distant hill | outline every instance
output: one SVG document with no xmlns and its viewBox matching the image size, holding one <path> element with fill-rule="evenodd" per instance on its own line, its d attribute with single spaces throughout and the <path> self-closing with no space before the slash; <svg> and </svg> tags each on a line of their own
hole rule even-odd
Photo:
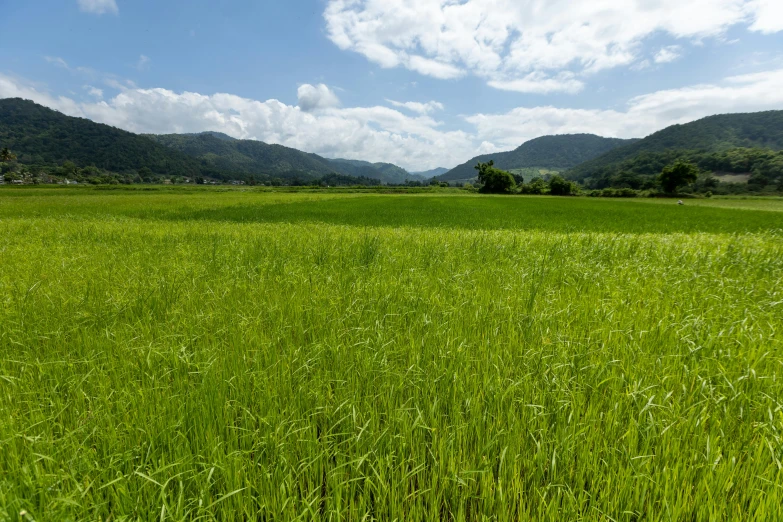
<svg viewBox="0 0 783 522">
<path fill-rule="evenodd" d="M 757 148 L 773 150 L 783 150 L 783 111 L 769 111 L 756 113 L 716 115 L 686 124 L 670 126 L 643 139 L 613 150 L 573 168 L 566 173 L 569 178 L 581 181 L 588 179 L 607 179 L 624 173 L 650 176 L 658 174 L 664 166 L 677 159 L 690 159 L 697 163 L 705 160 L 706 156 L 730 151 L 734 149 L 746 149 Z"/>
<path fill-rule="evenodd" d="M 424 178 L 410 174 L 404 169 L 395 165 L 387 163 L 370 163 L 365 161 L 341 159 L 337 159 L 327 160 L 338 169 L 345 174 L 357 177 L 361 176 L 378 179 L 387 184 L 401 184 L 408 180 L 423 180 Z"/>
<path fill-rule="evenodd" d="M 441 168 L 436 168 L 431 170 L 420 172 L 412 172 L 411 175 L 413 176 L 417 176 L 424 179 L 428 179 L 440 176 L 446 173 L 452 169 L 445 168 L 439 167 Z"/>
<path fill-rule="evenodd" d="M 229 173 L 236 178 L 249 176 L 291 178 L 298 177 L 307 179 L 320 177 L 337 171 L 326 159 L 319 156 L 279 145 L 268 144 L 253 140 L 238 140 L 221 133 L 206 132 L 198 134 L 145 135 L 151 140 L 198 160 L 201 165 L 218 172 Z"/>
<path fill-rule="evenodd" d="M 528 141 L 513 151 L 481 155 L 437 177 L 443 181 L 466 180 L 476 177 L 475 165 L 480 162 L 494 161 L 496 167 L 505 170 L 523 169 L 532 167 L 548 169 L 562 170 L 569 169 L 619 147 L 626 145 L 635 141 L 612 138 L 606 138 L 589 134 L 575 134 L 569 135 L 545 136 Z"/>
<path fill-rule="evenodd" d="M 403 168 L 387 163 L 371 163 L 363 161 L 339 159 L 328 159 L 317 155 L 278 145 L 270 144 L 254 140 L 238 140 L 217 131 L 193 134 L 148 135 L 149 139 L 198 159 L 203 165 L 241 177 L 251 175 L 263 177 L 300 178 L 308 179 L 322 177 L 331 174 L 339 174 L 353 177 L 374 179 L 391 184 L 402 183 L 411 177 Z"/>
<path fill-rule="evenodd" d="M 116 172 L 130 172 L 146 166 L 155 173 L 164 175 L 196 176 L 202 173 L 201 165 L 192 158 L 155 142 L 145 137 L 81 118 L 70 117 L 30 101 L 17 99 L 0 99 L 0 143 L 14 152 L 20 163 L 38 165 L 59 165 L 66 161 L 70 161 L 81 167 L 92 166 Z"/>
<path fill-rule="evenodd" d="M 255 176 L 259 181 L 277 178 L 292 181 L 306 182 L 326 178 L 329 183 L 363 183 L 367 180 L 380 180 L 386 183 L 401 183 L 413 177 L 403 169 L 392 164 L 359 162 L 343 160 L 335 161 L 287 147 L 250 140 L 238 140 L 220 132 L 207 132 L 195 134 L 139 135 L 86 119 L 71 117 L 27 100 L 17 99 L 1 99 L 0 104 L 0 146 L 9 148 L 22 164 L 56 168 L 68 160 L 80 168 L 94 166 L 101 170 L 122 174 L 136 173 L 145 166 L 161 177 L 203 177 L 227 180 Z"/>
</svg>

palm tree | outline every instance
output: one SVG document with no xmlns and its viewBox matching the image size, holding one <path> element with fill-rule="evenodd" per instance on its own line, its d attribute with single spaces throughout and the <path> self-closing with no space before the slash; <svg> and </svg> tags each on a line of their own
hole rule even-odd
<svg viewBox="0 0 783 522">
<path fill-rule="evenodd" d="M 16 159 L 16 157 L 12 152 L 11 154 L 10 150 L 6 147 L 0 151 L 0 161 L 4 162 L 8 162 Z"/>
</svg>

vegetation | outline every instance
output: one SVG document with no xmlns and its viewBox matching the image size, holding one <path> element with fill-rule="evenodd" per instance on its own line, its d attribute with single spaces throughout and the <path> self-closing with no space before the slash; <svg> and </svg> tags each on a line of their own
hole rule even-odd
<svg viewBox="0 0 783 522">
<path fill-rule="evenodd" d="M 487 163 L 479 163 L 474 168 L 478 173 L 477 180 L 481 187 L 480 192 L 484 193 L 499 194 L 508 193 L 516 187 L 516 182 L 514 177 L 509 173 L 493 167 L 494 163 L 491 160 Z"/>
<path fill-rule="evenodd" d="M 642 140 L 619 148 L 569 170 L 568 177 L 584 183 L 591 188 L 617 187 L 648 188 L 664 167 L 680 160 L 693 163 L 703 170 L 713 172 L 753 173 L 759 180 L 762 187 L 783 179 L 783 156 L 780 152 L 783 148 L 783 111 L 770 111 L 761 113 L 721 115 L 710 117 L 691 123 L 669 127 Z"/>
<path fill-rule="evenodd" d="M 570 198 L 488 198 L 473 196 L 349 196 L 161 187 L 157 189 L 0 189 L 0 246 L 4 264 L 0 276 L 0 441 L 0 519 L 71 520 L 651 520 L 777 520 L 783 515 L 780 483 L 783 314 L 783 215 L 779 200 L 766 210 L 671 205 L 671 201 L 604 201 Z"/>
<path fill-rule="evenodd" d="M 140 136 L 79 118 L 71 118 L 28 101 L 11 99 L 0 100 L 0 144 L 17 152 L 18 160 L 3 159 L 0 169 L 5 181 L 29 184 L 54 183 L 127 184 L 138 183 L 193 184 L 223 183 L 276 186 L 375 186 L 379 183 L 424 187 L 428 181 L 391 164 L 339 159 L 333 160 L 281 146 L 249 140 L 238 140 L 216 132 L 180 135 Z M 551 136 L 529 141 L 513 152 L 483 157 L 499 171 L 508 171 L 514 179 L 516 190 L 499 177 L 499 188 L 485 187 L 486 192 L 516 192 L 524 194 L 574 194 L 585 188 L 593 195 L 648 195 L 661 191 L 660 174 L 663 169 L 678 162 L 692 163 L 703 172 L 696 181 L 682 190 L 702 194 L 783 194 L 783 149 L 783 122 L 782 111 L 764 113 L 720 116 L 666 129 L 638 142 L 600 138 L 590 135 Z M 474 179 L 475 169 L 465 176 L 465 164 L 436 179 L 438 185 L 457 178 Z M 564 168 L 571 168 L 565 177 L 582 183 L 567 185 L 557 179 Z M 576 167 L 576 163 L 608 151 L 612 151 Z M 726 175 L 739 174 L 741 179 L 726 179 Z"/>
<path fill-rule="evenodd" d="M 277 178 L 299 179 L 303 181 L 309 181 L 321 176 L 334 173 L 336 169 L 324 158 L 279 145 L 272 145 L 252 140 L 236 140 L 220 133 L 207 132 L 198 134 L 146 135 L 147 138 L 198 160 L 207 176 L 217 179 L 244 179 L 251 175 L 260 180 L 269 180 Z"/>
<path fill-rule="evenodd" d="M 17 159 L 15 155 L 7 148 L 3 148 L 0 152 L 0 159 L 3 163 L 15 160 Z"/>
<path fill-rule="evenodd" d="M 143 137 L 105 125 L 98 124 L 86 119 L 69 117 L 29 101 L 18 99 L 2 99 L 0 103 L 0 143 L 15 151 L 20 163 L 33 167 L 62 165 L 66 162 L 71 162 L 79 167 L 94 166 L 101 169 L 118 173 L 135 172 L 145 166 L 158 175 L 194 177 L 201 174 L 201 167 L 195 160 Z"/>
<path fill-rule="evenodd" d="M 328 162 L 340 171 L 353 176 L 367 177 L 380 180 L 384 183 L 391 184 L 404 184 L 408 181 L 425 181 L 425 177 L 409 173 L 405 170 L 395 165 L 387 163 L 371 163 L 362 161 L 341 159 L 328 160 Z"/>
<path fill-rule="evenodd" d="M 566 196 L 575 194 L 578 190 L 574 183 L 563 179 L 560 175 L 555 175 L 550 179 L 549 186 L 550 194 L 558 196 Z"/>
<path fill-rule="evenodd" d="M 572 135 L 546 136 L 530 140 L 511 152 L 497 153 L 478 156 L 442 175 L 437 178 L 444 181 L 459 180 L 469 180 L 476 176 L 472 167 L 478 163 L 486 163 L 492 160 L 497 168 L 508 171 L 530 168 L 541 169 L 567 169 L 578 165 L 583 162 L 597 157 L 611 150 L 635 141 L 601 137 L 587 134 Z"/>
<path fill-rule="evenodd" d="M 182 182 L 186 180 L 251 181 L 257 183 L 298 185 L 323 183 L 324 178 L 333 175 L 350 177 L 355 182 L 360 179 L 379 180 L 386 183 L 405 183 L 406 179 L 421 180 L 398 167 L 388 164 L 373 164 L 343 160 L 335 162 L 290 148 L 251 140 L 236 140 L 223 134 L 213 132 L 177 135 L 137 135 L 84 119 L 69 117 L 28 101 L 17 99 L 0 100 L 0 142 L 19 152 L 19 162 L 44 179 L 70 176 L 72 180 L 95 183 Z M 378 184 L 372 180 L 368 185 Z"/>
<path fill-rule="evenodd" d="M 667 194 L 672 194 L 676 193 L 678 188 L 696 182 L 699 176 L 699 169 L 695 166 L 687 162 L 679 161 L 674 164 L 664 168 L 659 178 L 662 187 Z"/>
</svg>

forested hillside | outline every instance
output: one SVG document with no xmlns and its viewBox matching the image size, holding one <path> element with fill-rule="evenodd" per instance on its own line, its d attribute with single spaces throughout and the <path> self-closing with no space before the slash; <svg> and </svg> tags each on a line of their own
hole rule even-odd
<svg viewBox="0 0 783 522">
<path fill-rule="evenodd" d="M 438 177 L 438 179 L 446 181 L 473 179 L 477 174 L 473 167 L 478 163 L 485 163 L 493 160 L 496 168 L 504 170 L 510 170 L 536 167 L 540 168 L 564 170 L 575 166 L 583 162 L 597 157 L 609 151 L 632 142 L 634 140 L 627 140 L 601 137 L 589 134 L 576 134 L 572 135 L 545 136 L 528 141 L 513 151 L 489 154 L 478 156 Z"/>
<path fill-rule="evenodd" d="M 199 134 L 146 135 L 151 140 L 197 159 L 202 166 L 210 171 L 214 171 L 216 175 L 228 173 L 236 177 L 243 178 L 247 176 L 292 178 L 290 177 L 314 178 L 333 173 L 337 171 L 325 158 L 279 145 L 268 144 L 253 140 L 236 140 L 222 133 L 206 132 Z"/>
<path fill-rule="evenodd" d="M 687 124 L 672 126 L 655 133 L 644 139 L 614 150 L 569 170 L 567 177 L 595 187 L 617 185 L 617 181 L 639 177 L 643 183 L 646 178 L 659 174 L 663 167 L 679 159 L 686 159 L 709 171 L 757 174 L 772 179 L 779 177 L 779 155 L 774 152 L 783 149 L 783 111 L 769 111 L 757 113 L 733 114 L 712 116 Z"/>
<path fill-rule="evenodd" d="M 19 164 L 58 176 L 85 179 L 96 177 L 119 180 L 144 180 L 184 178 L 208 178 L 220 180 L 243 180 L 295 184 L 318 182 L 326 184 L 351 184 L 404 183 L 406 179 L 416 179 L 401 168 L 390 164 L 328 159 L 287 147 L 250 140 L 238 140 L 216 131 L 197 134 L 139 135 L 86 119 L 70 117 L 27 100 L 3 98 L 0 102 L 0 146 L 12 150 Z"/>
<path fill-rule="evenodd" d="M 387 163 L 371 163 L 359 160 L 333 159 L 328 161 L 339 171 L 352 176 L 358 177 L 363 176 L 380 180 L 385 183 L 392 184 L 402 184 L 409 180 L 422 181 L 423 177 L 410 174 L 404 169 L 395 165 Z"/>
<path fill-rule="evenodd" d="M 159 144 L 145 137 L 85 119 L 70 117 L 27 100 L 17 99 L 1 99 L 0 104 L 0 144 L 14 151 L 19 162 L 28 165 L 59 165 L 69 160 L 80 167 L 92 166 L 115 172 L 134 171 L 146 167 L 156 174 L 176 176 L 199 176 L 202 170 L 198 162 L 182 153 Z"/>
</svg>

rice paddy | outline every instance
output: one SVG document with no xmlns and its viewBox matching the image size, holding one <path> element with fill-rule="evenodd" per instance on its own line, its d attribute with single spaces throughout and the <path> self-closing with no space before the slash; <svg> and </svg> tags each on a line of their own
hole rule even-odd
<svg viewBox="0 0 783 522">
<path fill-rule="evenodd" d="M 0 189 L 0 520 L 345 520 L 588 520 L 592 521 L 777 520 L 783 516 L 783 206 L 778 199 L 747 203 L 646 201 L 469 196 L 456 193 L 404 195 L 260 192 Z"/>
</svg>

